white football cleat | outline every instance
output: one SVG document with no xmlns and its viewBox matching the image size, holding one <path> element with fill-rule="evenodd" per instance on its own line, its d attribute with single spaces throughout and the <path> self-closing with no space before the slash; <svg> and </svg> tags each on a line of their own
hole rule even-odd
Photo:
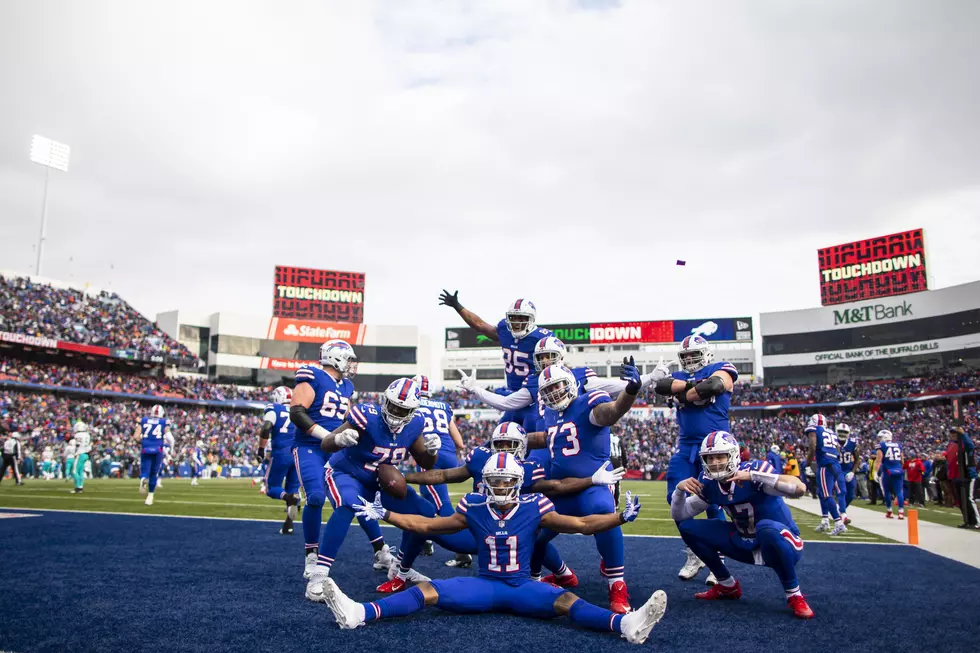
<svg viewBox="0 0 980 653">
<path fill-rule="evenodd" d="M 829 522 L 823 521 L 815 528 L 815 532 L 825 532 L 830 530 Z"/>
<path fill-rule="evenodd" d="M 684 565 L 678 573 L 678 577 L 683 580 L 690 580 L 694 578 L 705 565 L 690 549 L 686 549 L 687 555 L 687 559 Z"/>
<path fill-rule="evenodd" d="M 842 522 L 838 522 L 833 529 L 829 534 L 831 536 L 837 536 L 846 533 L 848 529 Z"/>
<path fill-rule="evenodd" d="M 152 506 L 153 504 L 154 498 L 154 494 L 152 493 L 148 493 L 145 502 L 144 502 L 146 506 Z"/>
<path fill-rule="evenodd" d="M 318 557 L 317 553 L 312 552 L 305 555 L 304 579 L 310 579 L 316 569 Z"/>
<path fill-rule="evenodd" d="M 376 570 L 386 570 L 391 567 L 392 563 L 397 562 L 391 552 L 391 548 L 389 545 L 385 544 L 382 549 L 375 552 L 374 557 L 373 568 Z"/>
<path fill-rule="evenodd" d="M 307 599 L 316 602 L 324 602 L 324 587 L 329 579 L 328 574 L 321 572 L 314 572 L 311 576 L 306 586 L 305 595 Z"/>
<path fill-rule="evenodd" d="M 199 479 L 195 478 L 191 481 L 190 485 L 193 486 L 198 486 L 198 480 Z"/>
<path fill-rule="evenodd" d="M 664 616 L 667 605 L 667 594 L 661 590 L 657 590 L 640 609 L 632 611 L 624 616 L 621 621 L 621 636 L 629 642 L 635 644 L 643 644 L 647 639 L 652 629 Z"/>
<path fill-rule="evenodd" d="M 418 583 L 431 581 L 431 578 L 418 572 L 414 569 L 410 569 L 404 580 L 409 583 Z M 387 580 L 393 580 L 399 571 L 399 564 L 397 559 L 393 559 L 392 563 L 388 569 Z"/>
<path fill-rule="evenodd" d="M 717 584 L 717 580 L 713 572 L 710 572 L 705 581 L 705 586 L 713 586 Z"/>
<path fill-rule="evenodd" d="M 140 493 L 145 496 L 148 491 L 148 479 L 144 478 L 141 478 L 139 488 Z"/>
<path fill-rule="evenodd" d="M 326 602 L 341 629 L 354 629 L 365 624 L 365 611 L 363 606 L 346 596 L 329 576 L 324 582 L 323 591 Z"/>
<path fill-rule="evenodd" d="M 158 488 L 162 487 L 162 479 L 158 479 L 156 486 Z"/>
<path fill-rule="evenodd" d="M 286 511 L 287 517 L 292 521 L 296 521 L 298 514 L 298 505 L 291 505 L 286 507 Z"/>
</svg>

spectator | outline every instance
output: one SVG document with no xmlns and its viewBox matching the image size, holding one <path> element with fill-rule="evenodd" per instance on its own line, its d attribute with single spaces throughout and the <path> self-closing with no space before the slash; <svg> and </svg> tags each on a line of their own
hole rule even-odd
<svg viewBox="0 0 980 653">
<path fill-rule="evenodd" d="M 910 453 L 910 459 L 906 459 L 904 465 L 909 488 L 909 504 L 924 507 L 923 479 L 925 467 L 923 462 L 914 451 Z"/>
<path fill-rule="evenodd" d="M 855 475 L 857 480 L 856 487 L 856 498 L 860 498 L 865 500 L 869 500 L 869 486 L 868 482 L 869 476 L 869 464 L 867 460 L 861 462 L 856 471 Z"/>
</svg>

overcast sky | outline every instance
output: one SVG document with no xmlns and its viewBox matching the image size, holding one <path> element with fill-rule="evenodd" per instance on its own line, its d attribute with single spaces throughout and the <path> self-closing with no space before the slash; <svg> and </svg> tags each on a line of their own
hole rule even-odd
<svg viewBox="0 0 980 653">
<path fill-rule="evenodd" d="M 980 73 L 980 2 L 883 0 L 704 2 L 512 0 L 258 2 L 5 0 L 0 9 L 0 269 L 32 270 L 45 174 L 27 158 L 34 132 L 72 145 L 71 171 L 52 175 L 44 275 L 114 289 L 149 316 L 168 309 L 269 314 L 275 263 L 367 272 L 366 317 L 369 323 L 418 324 L 440 345 L 442 327 L 460 324 L 436 299 L 441 287 L 459 288 L 463 304 L 493 319 L 517 296 L 534 299 L 542 322 L 732 316 L 819 305 L 817 247 L 924 226 L 933 288 L 980 279 Z"/>
</svg>

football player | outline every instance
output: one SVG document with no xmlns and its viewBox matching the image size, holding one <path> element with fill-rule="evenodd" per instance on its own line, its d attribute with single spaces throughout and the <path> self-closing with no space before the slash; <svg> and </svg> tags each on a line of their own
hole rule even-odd
<svg viewBox="0 0 980 653">
<path fill-rule="evenodd" d="M 801 593 L 795 567 L 802 556 L 803 540 L 782 497 L 799 497 L 805 494 L 805 486 L 795 477 L 779 474 L 766 461 L 739 461 L 739 444 L 729 432 L 716 432 L 707 435 L 699 449 L 703 470 L 698 478 L 691 477 L 678 483 L 671 496 L 671 516 L 677 522 L 683 540 L 714 573 L 718 583 L 694 597 L 704 600 L 733 600 L 741 597 L 740 584 L 731 575 L 720 554 L 747 564 L 762 565 L 773 568 L 782 583 L 787 602 L 796 617 L 807 619 L 815 616 Z M 732 521 L 692 519 L 710 505 L 721 505 Z"/>
<path fill-rule="evenodd" d="M 67 437 L 67 442 L 64 448 L 64 480 L 67 481 L 73 477 L 74 463 L 74 458 L 76 453 L 77 447 L 73 434 Z"/>
<path fill-rule="evenodd" d="M 807 462 L 808 467 L 816 459 L 816 487 L 822 510 L 821 524 L 815 529 L 819 532 L 830 530 L 830 535 L 836 536 L 846 532 L 845 515 L 841 515 L 836 495 L 838 491 L 842 492 L 846 485 L 840 464 L 840 453 L 836 436 L 827 426 L 826 418 L 821 414 L 813 414 L 804 430 L 809 439 Z M 831 531 L 828 515 L 835 521 Z"/>
<path fill-rule="evenodd" d="M 846 423 L 838 423 L 835 428 L 840 452 L 840 465 L 844 478 L 846 487 L 838 493 L 838 506 L 846 525 L 850 523 L 850 519 L 846 518 L 846 511 L 855 496 L 857 481 L 855 474 L 856 470 L 856 461 L 860 460 L 857 448 L 857 441 L 850 438 L 851 428 Z"/>
<path fill-rule="evenodd" d="M 270 394 L 271 403 L 266 406 L 260 433 L 257 454 L 259 461 L 266 461 L 266 448 L 271 438 L 271 457 L 267 462 L 264 484 L 267 488 L 266 495 L 271 498 L 284 501 L 286 505 L 286 518 L 279 532 L 284 535 L 293 533 L 293 522 L 297 516 L 299 477 L 292 457 L 295 435 L 295 430 L 289 418 L 292 393 L 291 389 L 285 386 L 279 386 Z"/>
<path fill-rule="evenodd" d="M 783 464 L 779 444 L 772 444 L 766 458 L 767 462 L 776 470 L 780 472 L 783 468 Z"/>
<path fill-rule="evenodd" d="M 540 494 L 520 495 L 525 467 L 510 454 L 502 453 L 492 457 L 483 469 L 484 494 L 471 493 L 462 497 L 453 516 L 429 519 L 413 515 L 403 515 L 387 510 L 378 496 L 373 503 L 364 499 L 356 509 L 362 514 L 420 534 L 471 532 L 478 547 L 479 572 L 477 577 L 460 577 L 423 583 L 411 589 L 371 603 L 357 603 L 347 597 L 331 578 L 325 585 L 324 598 L 341 628 L 354 629 L 371 620 L 408 615 L 431 605 L 455 613 L 478 613 L 501 612 L 543 619 L 567 615 L 573 623 L 592 630 L 618 633 L 630 643 L 642 644 L 666 611 L 666 593 L 656 591 L 640 610 L 626 615 L 619 615 L 586 602 L 565 589 L 531 580 L 528 571 L 535 535 L 542 528 L 560 532 L 592 535 L 634 520 L 639 513 L 639 501 L 628 494 L 623 512 L 581 517 L 559 515 L 550 499 Z"/>
<path fill-rule="evenodd" d="M 875 467 L 886 507 L 886 518 L 893 519 L 892 506 L 892 500 L 896 500 L 898 508 L 898 520 L 904 520 L 904 489 L 903 485 L 904 475 L 903 463 L 904 459 L 902 448 L 898 442 L 893 441 L 893 435 L 891 431 L 884 429 L 878 432 L 877 436 L 879 441 L 878 450 L 875 456 Z"/>
<path fill-rule="evenodd" d="M 444 290 L 440 297 L 440 304 L 453 308 L 468 325 L 490 341 L 499 342 L 503 355 L 507 388 L 512 392 L 519 390 L 527 378 L 534 373 L 531 357 L 539 340 L 554 334 L 550 330 L 536 326 L 536 308 L 530 300 L 519 299 L 509 305 L 505 312 L 505 317 L 494 327 L 460 304 L 457 291 L 451 294 Z M 533 409 L 526 405 L 523 409 L 505 413 L 500 422 L 511 421 L 523 424 L 525 419 L 533 416 Z"/>
<path fill-rule="evenodd" d="M 204 469 L 206 464 L 204 452 L 204 441 L 198 440 L 195 447 L 190 449 L 188 459 L 191 476 L 191 486 L 196 486 L 199 484 L 198 480 L 201 475 L 201 471 Z"/>
<path fill-rule="evenodd" d="M 146 495 L 145 505 L 149 506 L 153 505 L 154 497 L 164 456 L 165 434 L 170 436 L 170 428 L 162 406 L 158 404 L 151 407 L 150 416 L 141 417 L 134 433 L 134 438 L 141 438 L 140 481 L 140 493 Z"/>
<path fill-rule="evenodd" d="M 580 394 L 574 375 L 565 366 L 553 365 L 545 368 L 539 379 L 540 397 L 545 407 L 544 424 L 546 431 L 529 435 L 529 448 L 549 447 L 552 457 L 550 477 L 559 480 L 569 478 L 591 478 L 594 473 L 607 465 L 610 455 L 610 427 L 630 410 L 643 383 L 633 359 L 623 359 L 620 377 L 628 383 L 614 402 L 605 391 L 596 390 Z M 601 557 L 600 573 L 608 580 L 610 609 L 622 615 L 630 610 L 626 584 L 624 579 L 625 563 L 623 532 L 617 527 L 595 535 L 596 545 Z M 579 493 L 555 498 L 555 506 L 563 514 L 579 517 L 616 513 L 614 496 L 608 487 L 593 486 Z M 539 546 L 532 562 L 531 574 L 539 571 L 545 549 Z M 545 528 L 538 538 L 539 542 L 548 542 L 558 534 Z"/>
<path fill-rule="evenodd" d="M 80 420 L 73 425 L 73 436 L 77 446 L 74 461 L 73 477 L 75 486 L 71 492 L 77 494 L 83 492 L 85 464 L 89 461 L 89 452 L 92 450 L 91 441 L 88 425 L 84 422 Z"/>
<path fill-rule="evenodd" d="M 295 374 L 295 384 L 290 405 L 290 420 L 294 426 L 295 442 L 292 454 L 306 502 L 302 515 L 305 557 L 304 578 L 309 578 L 317 566 L 323 506 L 327 498 L 324 475 L 328 454 L 321 449 L 321 442 L 328 434 L 342 424 L 348 412 L 354 388 L 352 380 L 357 371 L 357 358 L 352 347 L 344 340 L 329 340 L 320 347 L 319 360 L 321 367 L 303 366 Z M 377 524 L 365 521 L 361 523 L 374 549 L 374 569 L 387 569 L 393 559 Z"/>
<path fill-rule="evenodd" d="M 421 401 L 419 387 L 411 378 L 400 378 L 391 383 L 382 395 L 380 405 L 364 404 L 353 407 L 340 425 L 322 439 L 320 449 L 326 454 L 331 454 L 325 470 L 325 480 L 333 512 L 322 532 L 317 563 L 307 586 L 306 596 L 314 601 L 322 599 L 323 586 L 348 531 L 359 496 L 373 496 L 378 490 L 377 468 L 383 464 L 397 466 L 411 454 L 416 463 L 427 469 L 435 464 L 442 440 L 436 433 L 423 435 L 425 420 L 418 411 Z M 423 504 L 434 516 L 434 508 L 408 486 L 405 499 L 399 500 L 385 494 L 393 506 L 406 507 L 410 504 Z"/>
<path fill-rule="evenodd" d="M 42 461 L 41 466 L 42 478 L 49 480 L 56 478 L 57 466 L 54 460 L 54 456 L 52 448 L 50 446 L 46 446 L 42 453 Z"/>
<path fill-rule="evenodd" d="M 709 432 L 730 430 L 729 412 L 731 396 L 738 373 L 734 365 L 728 362 L 713 362 L 713 352 L 709 342 L 699 335 L 690 335 L 683 340 L 678 351 L 678 359 L 681 369 L 655 383 L 655 392 L 659 395 L 672 397 L 677 404 L 676 410 L 679 432 L 676 450 L 669 462 L 666 476 L 668 503 L 674 489 L 681 480 L 698 476 L 700 470 L 699 447 Z M 689 548 L 686 561 L 677 575 L 683 580 L 692 580 L 705 565 Z M 709 506 L 706 513 L 709 518 L 723 520 L 724 516 L 718 506 Z M 712 585 L 716 579 L 710 573 L 705 584 Z"/>
</svg>

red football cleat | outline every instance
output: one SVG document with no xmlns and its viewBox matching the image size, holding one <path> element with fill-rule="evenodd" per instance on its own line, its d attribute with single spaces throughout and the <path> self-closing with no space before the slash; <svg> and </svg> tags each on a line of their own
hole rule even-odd
<svg viewBox="0 0 980 653">
<path fill-rule="evenodd" d="M 628 614 L 632 609 L 629 603 L 629 596 L 625 582 L 620 580 L 613 583 L 609 588 L 609 602 L 611 611 L 618 614 Z"/>
<path fill-rule="evenodd" d="M 395 593 L 404 590 L 407 586 L 407 581 L 396 576 L 395 577 L 378 586 L 375 591 L 382 593 Z"/>
<path fill-rule="evenodd" d="M 885 515 L 886 518 L 891 519 L 893 518 L 893 515 L 891 511 L 887 511 Z"/>
<path fill-rule="evenodd" d="M 810 619 L 814 617 L 814 613 L 807 603 L 805 599 L 802 595 L 797 594 L 792 596 L 787 599 L 787 602 L 793 612 L 794 616 L 803 619 Z"/>
<path fill-rule="evenodd" d="M 739 581 L 736 581 L 734 587 L 725 587 L 719 583 L 710 587 L 707 591 L 694 594 L 696 599 L 707 600 L 736 600 L 740 598 L 742 593 Z"/>
<path fill-rule="evenodd" d="M 845 525 L 848 526 L 852 523 L 852 520 L 848 517 L 844 517 L 844 521 L 843 519 Z"/>
<path fill-rule="evenodd" d="M 547 576 L 542 579 L 542 582 L 548 583 L 557 587 L 566 588 L 573 588 L 579 586 L 579 580 L 571 569 L 569 574 L 561 577 L 558 577 L 554 574 Z"/>
<path fill-rule="evenodd" d="M 900 520 L 904 520 L 905 518 L 904 514 L 903 512 L 899 512 L 898 515 L 898 519 Z"/>
</svg>

